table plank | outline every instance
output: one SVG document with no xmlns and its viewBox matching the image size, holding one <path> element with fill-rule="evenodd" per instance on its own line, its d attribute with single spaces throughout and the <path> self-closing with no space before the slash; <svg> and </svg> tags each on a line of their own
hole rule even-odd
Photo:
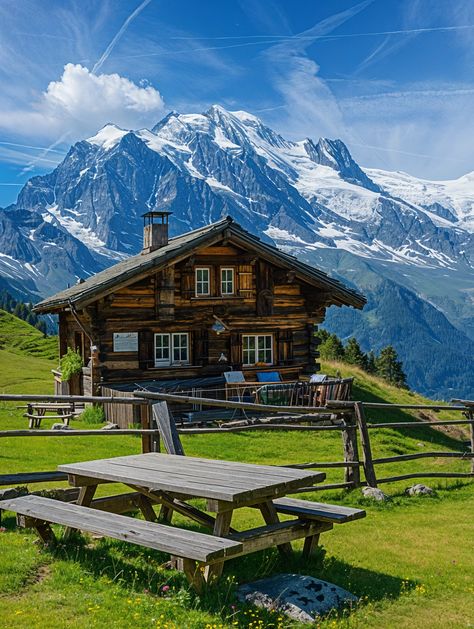
<svg viewBox="0 0 474 629">
<path fill-rule="evenodd" d="M 59 470 L 68 474 L 141 486 L 156 490 L 160 490 L 237 503 L 265 497 L 271 498 L 320 481 L 325 477 L 324 473 L 251 464 L 151 453 L 142 455 L 135 455 L 59 466 Z"/>
</svg>

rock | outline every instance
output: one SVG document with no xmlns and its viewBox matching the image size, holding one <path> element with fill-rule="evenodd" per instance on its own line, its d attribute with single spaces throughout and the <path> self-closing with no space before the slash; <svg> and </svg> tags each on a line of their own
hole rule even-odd
<svg viewBox="0 0 474 629">
<path fill-rule="evenodd" d="M 356 603 L 359 599 L 349 592 L 335 585 L 313 577 L 295 574 L 283 574 L 240 586 L 237 591 L 237 596 L 240 601 L 252 604 L 259 607 L 285 614 L 291 619 L 304 623 L 311 623 L 320 616 L 326 614 L 333 609 Z"/>
<path fill-rule="evenodd" d="M 73 429 L 69 426 L 65 424 L 61 423 L 56 423 L 52 425 L 51 429 L 54 430 L 71 430 Z"/>
<path fill-rule="evenodd" d="M 28 488 L 25 486 L 21 486 L 17 487 L 13 487 L 0 490 L 0 500 L 6 500 L 15 498 L 29 494 L 28 493 Z"/>
<path fill-rule="evenodd" d="M 405 493 L 410 496 L 427 495 L 433 494 L 434 490 L 431 488 L 423 484 L 416 484 L 412 486 L 408 488 L 407 488 Z"/>
<path fill-rule="evenodd" d="M 114 430 L 119 429 L 119 425 L 114 423 L 108 422 L 100 429 L 103 430 Z"/>
<path fill-rule="evenodd" d="M 380 502 L 384 502 L 390 500 L 390 497 L 381 490 L 377 488 L 375 488 L 368 486 L 370 487 L 363 487 L 362 490 L 363 496 Z"/>
</svg>

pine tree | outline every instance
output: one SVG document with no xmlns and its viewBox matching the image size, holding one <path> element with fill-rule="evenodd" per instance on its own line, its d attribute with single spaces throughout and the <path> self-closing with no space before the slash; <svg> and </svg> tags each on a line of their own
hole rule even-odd
<svg viewBox="0 0 474 629">
<path fill-rule="evenodd" d="M 376 372 L 376 359 L 375 354 L 372 350 L 368 353 L 367 358 L 367 364 L 366 371 L 371 374 L 375 374 Z"/>
<path fill-rule="evenodd" d="M 320 344 L 319 349 L 320 355 L 322 359 L 331 360 L 336 360 L 336 361 L 344 359 L 344 348 L 342 343 L 340 339 L 334 334 L 327 335 L 327 339 Z"/>
<path fill-rule="evenodd" d="M 381 350 L 380 354 L 375 361 L 377 375 L 394 385 L 401 388 L 408 388 L 406 381 L 406 376 L 403 370 L 402 362 L 398 360 L 398 356 L 393 346 L 389 345 Z"/>
<path fill-rule="evenodd" d="M 358 366 L 364 370 L 367 370 L 368 359 L 366 354 L 362 351 L 358 342 L 355 337 L 351 337 L 348 341 L 344 349 L 344 362 Z"/>
</svg>

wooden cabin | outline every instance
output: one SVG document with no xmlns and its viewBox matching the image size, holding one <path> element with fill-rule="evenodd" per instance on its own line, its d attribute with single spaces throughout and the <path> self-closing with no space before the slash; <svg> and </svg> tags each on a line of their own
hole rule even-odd
<svg viewBox="0 0 474 629">
<path fill-rule="evenodd" d="M 150 212 L 145 215 L 143 251 L 37 304 L 35 312 L 57 314 L 59 318 L 59 340 L 61 357 L 69 347 L 79 349 L 85 364 L 79 385 L 81 393 L 91 394 L 115 383 L 134 383 L 175 379 L 210 378 L 230 370 L 243 370 L 249 380 L 255 380 L 255 371 L 278 370 L 285 379 L 297 379 L 301 373 L 318 371 L 316 326 L 324 320 L 326 308 L 331 305 L 361 307 L 367 302 L 364 297 L 335 279 L 264 242 L 241 227 L 229 217 L 207 226 L 168 240 L 169 212 Z"/>
</svg>

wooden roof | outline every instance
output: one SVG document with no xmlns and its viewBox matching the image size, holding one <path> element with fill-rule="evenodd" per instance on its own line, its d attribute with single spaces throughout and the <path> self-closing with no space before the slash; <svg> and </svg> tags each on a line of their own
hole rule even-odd
<svg viewBox="0 0 474 629">
<path fill-rule="evenodd" d="M 34 310 L 41 313 L 55 312 L 71 305 L 81 308 L 120 287 L 132 283 L 152 271 L 157 271 L 190 255 L 203 246 L 208 246 L 225 238 L 249 250 L 253 251 L 261 257 L 283 268 L 294 271 L 299 278 L 307 283 L 329 292 L 328 298 L 329 304 L 353 306 L 360 309 L 366 304 L 365 297 L 319 270 L 312 267 L 268 244 L 246 231 L 231 218 L 227 217 L 215 223 L 189 232 L 169 240 L 168 244 L 152 252 L 135 255 L 96 274 L 84 281 L 58 293 L 36 304 Z"/>
</svg>

